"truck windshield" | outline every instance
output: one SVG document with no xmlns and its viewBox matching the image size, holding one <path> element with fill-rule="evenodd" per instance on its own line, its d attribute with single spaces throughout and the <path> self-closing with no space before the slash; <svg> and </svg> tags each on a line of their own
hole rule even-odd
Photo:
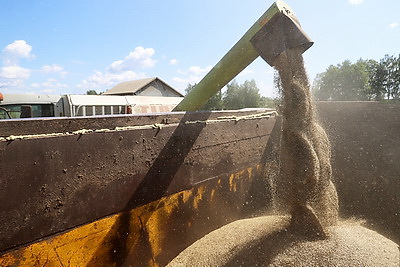
<svg viewBox="0 0 400 267">
<path fill-rule="evenodd" d="M 54 105 L 52 104 L 28 104 L 33 107 L 32 108 L 32 117 L 54 117 Z M 11 118 L 15 119 L 16 118 L 20 118 L 21 116 L 21 106 L 24 104 L 15 104 L 11 105 L 4 105 L 1 107 L 6 108 Z M 2 113 L 0 115 L 2 119 L 3 114 Z M 8 119 L 7 114 L 3 115 L 7 117 Z M 4 113 L 6 113 L 5 110 Z"/>
<path fill-rule="evenodd" d="M 7 110 L 7 109 L 0 107 L 0 120 L 3 119 L 9 119 L 11 118 L 8 111 Z"/>
</svg>

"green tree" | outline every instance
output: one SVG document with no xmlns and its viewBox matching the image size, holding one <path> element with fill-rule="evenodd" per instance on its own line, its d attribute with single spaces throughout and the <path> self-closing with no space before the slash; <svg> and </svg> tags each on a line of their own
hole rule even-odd
<svg viewBox="0 0 400 267">
<path fill-rule="evenodd" d="M 203 107 L 204 110 L 222 110 L 223 108 L 223 106 L 222 93 L 220 89 L 213 97 L 211 97 L 208 101 Z"/>
<path fill-rule="evenodd" d="M 273 98 L 262 96 L 260 100 L 260 105 L 259 107 L 269 108 L 273 108 L 276 109 L 280 102 L 280 99 L 278 98 Z"/>
<path fill-rule="evenodd" d="M 86 95 L 100 95 L 94 90 L 88 90 L 86 93 Z"/>
<path fill-rule="evenodd" d="M 240 95 L 240 86 L 234 79 L 231 83 L 226 86 L 227 88 L 226 92 L 224 93 L 223 102 L 225 108 L 228 109 L 236 109 L 243 108 L 242 101 Z"/>
<path fill-rule="evenodd" d="M 254 80 L 246 80 L 243 84 L 239 84 L 234 80 L 226 86 L 226 91 L 223 93 L 220 91 L 211 98 L 209 100 L 201 109 L 206 110 L 236 109 L 258 107 L 276 107 L 276 100 L 269 98 L 261 97 L 259 90 Z M 196 84 L 193 85 L 189 84 L 185 90 L 186 95 L 192 91 Z"/>
<path fill-rule="evenodd" d="M 400 53 L 397 58 L 395 60 L 393 66 L 393 79 L 394 83 L 393 86 L 395 93 L 394 97 L 397 99 L 399 99 L 400 97 Z"/>
<path fill-rule="evenodd" d="M 369 90 L 370 99 L 375 100 L 381 100 L 385 97 L 386 91 L 386 87 L 385 82 L 386 84 L 387 71 L 382 61 L 378 62 L 373 60 L 371 60 L 369 66 L 369 82 L 370 92 Z"/>
<path fill-rule="evenodd" d="M 223 107 L 222 94 L 220 90 L 218 93 L 211 97 L 208 101 L 201 109 L 202 110 L 219 110 L 223 109 Z M 186 95 L 197 85 L 195 84 L 193 85 L 189 84 L 185 90 Z"/>
<path fill-rule="evenodd" d="M 397 99 L 399 98 L 400 88 L 400 58 L 397 58 L 394 56 L 385 55 L 383 59 L 381 59 L 381 64 L 382 64 L 385 71 L 386 77 L 386 82 L 384 83 L 385 93 L 388 100 L 391 99 Z"/>
<path fill-rule="evenodd" d="M 400 53 L 397 58 L 394 59 L 392 69 L 393 87 L 394 93 L 394 97 L 395 99 L 399 99 L 400 97 Z"/>
<path fill-rule="evenodd" d="M 273 80 L 273 85 L 274 89 L 278 91 L 279 94 L 283 93 L 282 92 L 282 87 L 281 80 L 279 74 L 280 73 L 276 70 L 274 71 Z"/>
<path fill-rule="evenodd" d="M 341 100 L 339 101 L 348 100 L 368 100 L 370 90 L 368 81 L 369 77 L 369 61 L 360 59 L 356 63 L 352 64 L 349 60 L 346 60 L 342 63 L 335 66 L 331 65 L 325 72 L 317 75 L 314 84 L 313 92 L 318 100 Z"/>
<path fill-rule="evenodd" d="M 400 57 L 386 55 L 378 61 L 372 60 L 360 60 L 353 64 L 348 60 L 335 66 L 331 65 L 326 71 L 317 75 L 314 81 L 313 88 L 313 93 L 318 100 L 382 100 L 386 98 L 388 100 L 396 100 L 400 99 Z"/>
<path fill-rule="evenodd" d="M 235 80 L 227 85 L 227 89 L 225 93 L 223 98 L 224 108 L 229 109 L 237 109 L 255 107 L 260 107 L 261 101 L 261 97 L 259 93 L 259 90 L 254 80 L 249 81 L 247 80 L 240 86 Z"/>
<path fill-rule="evenodd" d="M 188 84 L 186 89 L 185 90 L 185 95 L 188 95 L 194 88 L 197 84 L 191 85 L 193 84 Z"/>
</svg>

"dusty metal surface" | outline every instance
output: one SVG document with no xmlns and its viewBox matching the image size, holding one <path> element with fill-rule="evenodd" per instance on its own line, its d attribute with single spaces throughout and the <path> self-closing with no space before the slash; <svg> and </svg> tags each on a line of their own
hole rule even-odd
<svg viewBox="0 0 400 267">
<path fill-rule="evenodd" d="M 345 217 L 354 216 L 364 218 L 369 222 L 370 226 L 398 243 L 400 242 L 400 146 L 400 106 L 371 102 L 320 102 L 317 106 L 322 121 L 332 144 L 332 160 L 333 174 L 339 194 L 341 213 Z"/>
<path fill-rule="evenodd" d="M 7 137 L 13 135 L 26 135 L 39 134 L 62 133 L 72 132 L 84 129 L 90 130 L 97 129 L 113 129 L 117 127 L 122 127 L 146 125 L 168 124 L 179 123 L 186 113 L 183 112 L 176 112 L 172 113 L 145 114 L 129 115 L 100 116 L 90 117 L 78 117 L 70 118 L 66 117 L 62 118 L 39 118 L 19 120 L 0 120 L 0 137 Z M 243 116 L 260 113 L 272 111 L 272 109 L 261 109 L 263 110 L 243 111 L 236 111 L 235 113 L 231 113 L 222 111 L 215 111 L 211 113 L 203 112 L 197 112 L 198 116 L 208 117 L 208 119 L 213 119 L 224 116 L 228 114 L 239 116 Z M 200 115 L 205 113 L 209 115 Z"/>
<path fill-rule="evenodd" d="M 47 136 L 19 138 L 0 141 L 1 178 L 0 183 L 0 223 L 1 265 L 24 263 L 30 265 L 59 264 L 117 262 L 121 264 L 129 262 L 163 264 L 196 239 L 221 225 L 249 214 L 258 208 L 271 206 L 271 193 L 266 190 L 268 181 L 260 177 L 270 174 L 278 158 L 279 126 L 274 128 L 275 133 L 270 135 L 277 118 L 265 116 L 252 116 L 248 113 L 223 113 L 210 113 L 138 116 L 106 118 L 85 118 L 78 120 L 42 120 L 39 125 L 45 133 L 56 133 L 60 128 L 70 132 L 85 128 L 90 131 L 51 137 Z M 400 127 L 400 111 L 398 106 L 361 102 L 317 103 L 320 117 L 329 135 L 333 148 L 332 166 L 341 204 L 341 215 L 364 217 L 381 233 L 398 242 L 400 235 L 399 164 L 400 152 L 398 148 Z M 105 126 L 113 130 L 104 132 Z M 35 120 L 24 122 L 35 124 Z"/>
<path fill-rule="evenodd" d="M 263 171 L 263 166 L 259 164 L 241 171 L 224 174 L 188 189 L 126 212 L 119 213 L 76 228 L 70 231 L 52 236 L 46 239 L 10 252 L 0 257 L 0 266 L 14 265 L 19 266 L 137 266 L 164 266 L 182 250 L 202 236 L 219 227 L 239 218 L 245 201 L 252 183 Z"/>
<path fill-rule="evenodd" d="M 250 179 L 237 196 L 225 193 L 236 190 L 227 185 L 231 180 L 231 173 L 253 170 L 259 165 L 264 166 L 272 159 L 270 154 L 272 147 L 268 141 L 276 119 L 272 114 L 267 114 L 257 111 L 252 116 L 249 112 L 201 113 L 192 113 L 172 115 L 137 116 L 106 119 L 54 120 L 40 120 L 41 127 L 47 135 L 25 136 L 10 139 L 4 138 L 0 142 L 2 168 L 0 184 L 0 202 L 4 204 L 0 211 L 0 250 L 4 252 L 23 247 L 32 242 L 38 242 L 40 238 L 49 238 L 82 225 L 113 215 L 118 214 L 118 220 L 112 224 L 118 229 L 118 238 L 122 238 L 119 231 L 130 227 L 136 210 L 156 202 L 166 196 L 185 190 L 200 190 L 202 183 L 212 183 L 214 188 L 207 194 L 222 195 L 219 201 L 211 203 L 197 220 L 191 222 L 198 227 L 191 228 L 191 232 L 201 234 L 228 221 L 236 219 L 250 208 L 242 203 L 257 203 L 256 198 L 261 196 Z M 164 229 L 180 229 L 179 223 L 187 222 L 187 218 L 196 218 L 196 209 L 182 206 L 179 216 L 172 216 L 173 220 Z M 178 240 L 176 249 L 171 244 L 169 256 L 160 256 L 164 261 L 193 239 L 182 235 L 187 241 Z M 130 253 L 125 247 L 116 249 L 121 253 L 117 258 L 121 260 Z M 72 134 L 68 133 L 83 126 L 90 131 Z M 52 135 L 60 129 L 67 129 L 60 135 Z M 114 247 L 108 236 L 108 243 L 102 245 Z M 202 193 L 196 192 L 197 197 L 202 199 Z M 108 124 L 110 132 L 103 130 Z M 119 120 L 130 122 L 121 124 Z M 131 121 L 140 121 L 137 125 Z M 114 126 L 127 127 L 117 129 Z M 153 242 L 165 242 L 160 239 Z M 208 220 L 219 221 L 214 223 Z"/>
<path fill-rule="evenodd" d="M 288 49 L 299 48 L 302 54 L 313 45 L 313 41 L 311 39 L 304 31 L 301 27 L 296 17 L 292 11 L 285 9 L 285 10 L 274 15 L 250 40 L 260 56 L 271 66 L 275 66 L 278 56 L 286 50 Z"/>
</svg>

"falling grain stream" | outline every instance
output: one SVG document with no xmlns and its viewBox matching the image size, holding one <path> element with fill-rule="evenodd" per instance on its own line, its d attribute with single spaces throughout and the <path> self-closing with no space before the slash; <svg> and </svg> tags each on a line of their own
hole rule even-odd
<svg viewBox="0 0 400 267">
<path fill-rule="evenodd" d="M 317 116 L 310 92 L 310 88 L 301 51 L 294 49 L 288 49 L 277 58 L 274 64 L 281 78 L 282 92 L 282 107 L 280 112 L 282 117 L 282 134 L 279 178 L 277 184 L 277 214 L 284 214 L 258 217 L 240 220 L 227 225 L 207 235 L 190 246 L 174 259 L 168 266 L 400 266 L 398 245 L 374 231 L 365 228 L 360 221 L 340 221 L 338 196 L 332 178 L 330 143 L 324 130 L 318 123 Z"/>
</svg>

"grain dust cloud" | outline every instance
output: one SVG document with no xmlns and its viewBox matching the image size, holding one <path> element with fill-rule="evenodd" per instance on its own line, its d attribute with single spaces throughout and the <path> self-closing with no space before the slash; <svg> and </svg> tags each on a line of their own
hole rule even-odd
<svg viewBox="0 0 400 267">
<path fill-rule="evenodd" d="M 282 119 L 280 172 L 276 186 L 278 204 L 276 214 L 238 220 L 213 231 L 197 241 L 180 253 L 168 266 L 399 266 L 399 248 L 397 244 L 374 231 L 366 228 L 358 220 L 346 221 L 339 220 L 339 206 L 338 195 L 332 181 L 331 150 L 329 140 L 323 128 L 319 125 L 302 56 L 302 51 L 298 49 L 290 49 L 280 54 L 274 64 L 280 76 L 282 93 L 282 106 L 280 112 Z"/>
<path fill-rule="evenodd" d="M 281 167 L 280 181 L 278 190 L 281 194 L 280 198 L 285 200 L 283 205 L 292 215 L 292 226 L 300 231 L 309 234 L 314 234 L 322 237 L 326 236 L 326 227 L 337 225 L 339 208 L 338 199 L 335 187 L 332 182 L 332 170 L 330 162 L 331 153 L 329 140 L 323 128 L 318 124 L 314 106 L 309 88 L 310 88 L 301 51 L 297 49 L 288 49 L 277 58 L 275 66 L 279 73 L 282 89 L 282 106 L 281 111 L 283 119 L 282 124 Z"/>
</svg>

